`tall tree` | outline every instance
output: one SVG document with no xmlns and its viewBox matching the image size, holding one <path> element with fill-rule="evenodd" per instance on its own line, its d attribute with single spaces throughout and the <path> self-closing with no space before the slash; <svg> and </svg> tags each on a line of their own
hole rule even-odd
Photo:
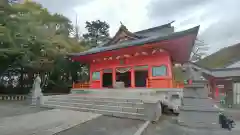
<svg viewBox="0 0 240 135">
<path fill-rule="evenodd" d="M 208 50 L 208 46 L 205 42 L 204 44 L 204 41 L 198 39 L 197 38 L 193 48 L 192 53 L 192 57 L 191 55 L 190 61 L 195 62 L 201 60 L 205 55 L 206 57 L 206 54 Z"/>
<path fill-rule="evenodd" d="M 97 20 L 95 21 L 90 21 L 92 22 L 87 21 L 86 23 L 86 27 L 84 28 L 86 28 L 88 32 L 85 34 L 83 34 L 84 39 L 87 43 L 88 44 L 92 47 L 94 47 L 104 43 L 105 42 L 109 40 L 109 24 L 104 21 Z"/>
<path fill-rule="evenodd" d="M 63 58 L 66 53 L 77 52 L 84 50 L 79 41 L 74 38 L 69 37 L 73 27 L 70 20 L 64 16 L 59 14 L 53 14 L 49 13 L 47 9 L 43 8 L 40 4 L 27 0 L 20 4 L 18 3 L 13 3 L 9 4 L 7 0 L 1 0 L 0 7 L 1 7 L 0 18 L 0 61 L 3 62 L 3 59 L 7 60 L 13 63 L 7 63 L 5 67 L 0 70 L 5 72 L 4 68 L 10 64 L 15 63 L 15 60 L 10 59 L 8 53 L 19 53 L 24 55 L 17 60 L 18 65 L 25 66 L 33 68 L 39 68 L 39 66 L 45 62 L 53 61 L 57 58 L 61 57 Z M 61 64 L 52 63 L 58 66 L 57 70 L 61 68 Z M 0 68 L 4 65 L 2 62 Z"/>
</svg>

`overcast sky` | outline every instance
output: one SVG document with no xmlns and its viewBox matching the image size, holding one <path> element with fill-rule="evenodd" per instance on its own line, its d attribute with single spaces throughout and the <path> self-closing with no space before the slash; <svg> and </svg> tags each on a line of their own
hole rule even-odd
<svg viewBox="0 0 240 135">
<path fill-rule="evenodd" d="M 108 22 L 110 25 L 110 32 L 112 36 L 115 33 L 120 25 L 120 20 L 131 32 L 164 24 L 175 20 L 174 26 L 176 27 L 178 31 L 190 28 L 197 25 L 200 25 L 200 29 L 199 38 L 209 45 L 210 48 L 209 53 L 214 52 L 221 48 L 240 42 L 240 0 L 34 0 L 39 2 L 49 9 L 52 12 L 57 12 L 65 15 L 75 22 L 76 15 L 78 16 L 79 26 L 82 32 L 85 32 L 84 28 L 85 22 L 98 19 Z"/>
</svg>

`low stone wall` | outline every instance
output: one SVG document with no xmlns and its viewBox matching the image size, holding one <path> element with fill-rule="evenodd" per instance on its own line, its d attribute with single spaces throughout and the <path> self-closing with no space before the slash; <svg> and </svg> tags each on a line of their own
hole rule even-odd
<svg viewBox="0 0 240 135">
<path fill-rule="evenodd" d="M 27 99 L 27 95 L 0 95 L 0 100 L 9 101 L 19 101 L 26 100 Z"/>
</svg>

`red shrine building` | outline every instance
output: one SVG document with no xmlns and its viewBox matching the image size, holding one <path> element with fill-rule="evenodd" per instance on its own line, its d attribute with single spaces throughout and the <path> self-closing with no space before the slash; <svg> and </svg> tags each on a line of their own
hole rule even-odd
<svg viewBox="0 0 240 135">
<path fill-rule="evenodd" d="M 171 22 L 163 25 L 139 31 L 135 32 L 131 32 L 122 24 L 114 37 L 107 43 L 84 52 L 71 54 L 69 55 L 73 61 L 78 61 L 82 63 L 86 63 L 90 65 L 90 75 L 89 88 L 95 89 L 106 88 L 114 88 L 114 85 L 118 82 L 123 82 L 124 88 L 173 88 L 177 87 L 174 81 L 174 75 L 172 70 L 173 66 L 181 65 L 188 62 L 191 52 L 200 26 L 198 26 L 179 32 L 175 32 Z M 74 83 L 72 88 L 81 88 L 81 84 Z"/>
</svg>

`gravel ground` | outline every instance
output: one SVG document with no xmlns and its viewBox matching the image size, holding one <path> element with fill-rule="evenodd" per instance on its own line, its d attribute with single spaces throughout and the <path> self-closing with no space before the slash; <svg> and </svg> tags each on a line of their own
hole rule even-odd
<svg viewBox="0 0 240 135">
<path fill-rule="evenodd" d="M 30 106 L 26 101 L 0 101 L 0 118 L 4 117 L 8 117 L 13 116 L 26 114 L 40 112 L 40 111 L 49 110 L 49 109 L 37 107 Z"/>
<path fill-rule="evenodd" d="M 100 116 L 100 117 L 95 119 L 79 125 L 70 129 L 69 129 L 57 134 L 58 135 L 100 135 L 133 135 L 144 122 L 145 121 L 134 120 L 130 119 L 126 119 L 113 117 L 104 116 Z"/>
</svg>

